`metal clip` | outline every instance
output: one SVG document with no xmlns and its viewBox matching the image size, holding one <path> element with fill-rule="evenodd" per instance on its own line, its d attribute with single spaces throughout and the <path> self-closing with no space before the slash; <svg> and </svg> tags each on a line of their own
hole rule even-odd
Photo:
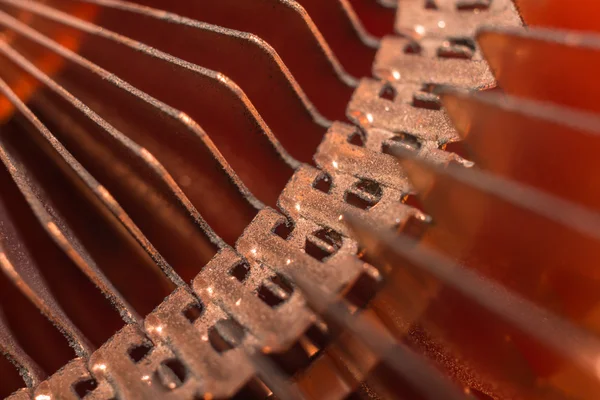
<svg viewBox="0 0 600 400">
<path fill-rule="evenodd" d="M 161 387 L 158 370 L 166 361 L 174 359 L 174 355 L 168 347 L 152 342 L 134 325 L 127 325 L 91 356 L 89 366 L 96 379 L 109 381 L 113 386 L 115 391 L 120 397 L 129 399 L 168 398 L 165 393 L 173 388 L 174 383 L 170 383 L 165 387 Z"/>
<path fill-rule="evenodd" d="M 425 87 L 421 84 L 411 83 L 388 83 L 370 79 L 363 79 L 356 91 L 348 107 L 348 117 L 354 122 L 365 129 L 377 128 L 400 134 L 407 134 L 423 141 L 434 141 L 440 143 L 458 140 L 458 136 L 450 120 L 444 111 L 440 109 L 439 100 L 435 94 L 425 91 L 430 90 L 429 86 Z M 394 93 L 393 98 L 385 98 L 382 94 L 387 89 Z M 430 94 L 428 98 L 424 98 L 423 94 Z"/>
<path fill-rule="evenodd" d="M 21 389 L 7 397 L 5 400 L 31 400 L 31 394 L 30 389 Z"/>
<path fill-rule="evenodd" d="M 474 44 L 468 40 L 456 41 L 456 44 L 462 44 L 469 47 L 473 54 L 466 60 L 464 56 L 456 57 L 450 57 L 439 50 L 451 44 L 449 40 L 445 40 L 438 38 L 429 38 L 416 42 L 408 38 L 388 36 L 382 40 L 380 49 L 376 57 L 373 69 L 373 73 L 377 78 L 399 83 L 406 83 L 442 85 L 450 85 L 461 88 L 481 89 L 490 87 L 495 84 L 495 80 L 486 62 L 482 58 Z"/>
<path fill-rule="evenodd" d="M 273 297 L 279 295 L 271 306 L 261 299 L 261 291 L 270 289 L 265 285 L 272 283 L 273 273 L 269 269 L 249 264 L 238 254 L 231 249 L 223 249 L 210 263 L 205 266 L 193 283 L 194 290 L 205 297 L 209 292 L 211 298 L 218 302 L 221 308 L 252 333 L 252 344 L 259 348 L 267 349 L 271 352 L 285 351 L 300 338 L 315 318 L 304 308 L 304 304 L 299 294 L 273 293 Z M 286 326 L 285 330 L 278 329 L 282 326 Z M 270 288 L 271 292 L 277 291 Z"/>
<path fill-rule="evenodd" d="M 410 185 L 403 170 L 395 157 L 389 153 L 397 146 L 408 148 L 419 152 L 419 155 L 428 159 L 435 163 L 446 163 L 451 160 L 459 161 L 455 155 L 439 149 L 437 142 L 425 141 L 405 133 L 395 133 L 390 130 L 373 128 L 364 132 L 354 126 L 336 122 L 328 131 L 315 156 L 315 161 L 320 169 L 324 171 L 330 176 L 334 177 L 341 173 L 355 177 L 366 178 L 380 183 L 386 187 L 392 188 L 398 192 L 404 194 L 411 191 Z M 454 137 L 444 138 L 438 140 L 448 140 Z"/>
<path fill-rule="evenodd" d="M 417 38 L 425 36 L 448 37 L 466 37 L 473 36 L 477 28 L 483 24 L 488 25 L 521 26 L 521 21 L 512 0 L 404 0 L 399 3 L 396 24 L 396 31 L 404 35 Z"/>
<path fill-rule="evenodd" d="M 306 277 L 322 284 L 326 288 L 335 292 L 356 279 L 362 268 L 362 263 L 356 259 L 357 247 L 354 241 L 342 236 L 334 230 L 325 228 L 307 219 L 298 217 L 293 219 L 294 229 L 285 239 L 277 234 L 277 227 L 288 222 L 287 218 L 270 208 L 265 208 L 255 218 L 237 242 L 237 249 L 250 263 L 258 268 L 263 264 L 276 272 L 286 275 L 288 270 L 292 269 L 304 271 Z M 318 241 L 316 246 L 321 252 L 310 245 L 312 235 L 333 237 L 334 244 L 324 245 Z"/>
<path fill-rule="evenodd" d="M 385 187 L 374 180 L 366 178 L 359 178 L 341 173 L 333 175 L 324 174 L 320 170 L 304 165 L 298 169 L 282 193 L 279 200 L 280 207 L 296 221 L 302 218 L 313 221 L 320 225 L 329 227 L 348 237 L 353 237 L 344 220 L 344 214 L 352 214 L 368 219 L 379 226 L 386 226 L 392 228 L 396 225 L 396 220 L 404 220 L 412 212 L 411 208 L 401 203 L 402 192 L 392 187 Z M 326 186 L 322 188 L 320 182 L 325 179 L 330 180 Z"/>
<path fill-rule="evenodd" d="M 162 342 L 169 346 L 188 370 L 188 375 L 200 384 L 183 393 L 184 388 L 178 389 L 178 394 L 185 398 L 192 398 L 193 394 L 182 395 L 193 389 L 205 396 L 210 395 L 217 398 L 227 398 L 235 394 L 252 376 L 252 370 L 250 366 L 245 360 L 244 353 L 239 349 L 235 349 L 225 352 L 215 348 L 210 340 L 211 328 L 220 321 L 229 318 L 223 311 L 208 299 L 213 294 L 212 289 L 208 288 L 200 293 L 206 300 L 200 305 L 191 293 L 184 289 L 179 289 L 171 295 L 153 312 L 147 316 L 145 326 L 150 337 L 156 342 Z M 236 366 L 235 370 L 231 368 L 232 364 Z"/>
<path fill-rule="evenodd" d="M 91 400 L 107 400 L 115 398 L 114 390 L 107 380 L 100 377 L 94 377 L 87 369 L 86 361 L 82 358 L 76 358 L 61 369 L 38 386 L 35 392 L 34 399 L 46 399 L 59 398 L 65 400 L 78 400 L 84 397 Z"/>
</svg>

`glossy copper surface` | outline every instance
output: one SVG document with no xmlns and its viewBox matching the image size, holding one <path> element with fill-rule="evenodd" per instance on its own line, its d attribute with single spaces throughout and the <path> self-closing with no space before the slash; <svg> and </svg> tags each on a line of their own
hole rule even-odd
<svg viewBox="0 0 600 400">
<path fill-rule="evenodd" d="M 599 290 L 600 232 L 598 169 L 598 9 L 593 1 L 574 2 L 515 0 L 0 0 L 0 396 L 13 400 L 252 399 L 595 400 L 600 396 Z"/>
</svg>

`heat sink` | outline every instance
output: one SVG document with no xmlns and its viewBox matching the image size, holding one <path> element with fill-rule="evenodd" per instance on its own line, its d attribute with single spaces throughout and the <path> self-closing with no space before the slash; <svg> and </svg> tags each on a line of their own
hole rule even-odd
<svg viewBox="0 0 600 400">
<path fill-rule="evenodd" d="M 255 399 L 592 400 L 600 399 L 600 274 L 593 271 L 600 258 L 600 186 L 595 178 L 600 162 L 600 78 L 600 3 L 595 0 L 203 0 L 0 0 L 0 396 L 13 400 Z"/>
</svg>

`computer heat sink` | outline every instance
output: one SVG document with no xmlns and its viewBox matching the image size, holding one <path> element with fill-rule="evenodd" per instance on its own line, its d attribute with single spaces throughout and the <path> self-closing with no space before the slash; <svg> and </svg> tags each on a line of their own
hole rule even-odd
<svg viewBox="0 0 600 400">
<path fill-rule="evenodd" d="M 600 125 L 600 0 L 0 0 L 0 396 L 13 400 L 261 399 L 352 400 L 596 400 L 600 399 Z"/>
</svg>

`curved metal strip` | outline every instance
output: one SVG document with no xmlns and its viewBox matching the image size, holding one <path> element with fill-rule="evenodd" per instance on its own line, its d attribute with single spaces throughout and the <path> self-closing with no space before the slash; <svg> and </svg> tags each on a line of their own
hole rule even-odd
<svg viewBox="0 0 600 400">
<path fill-rule="evenodd" d="M 59 173 L 46 157 L 36 142 L 36 139 L 17 131 L 10 136 L 6 135 L 4 141 L 3 159 L 21 192 L 39 223 L 51 238 L 88 277 L 98 286 L 113 303 L 127 321 L 135 321 L 139 319 L 136 313 L 123 298 L 97 265 L 96 260 L 101 265 L 105 266 L 107 260 L 114 256 L 107 254 L 100 255 L 100 249 L 96 247 L 96 251 L 94 255 L 89 254 L 79 240 L 81 236 L 75 235 L 69 226 L 73 221 L 72 217 L 78 214 L 80 218 L 85 207 L 80 206 L 75 207 L 70 203 L 72 211 L 67 213 L 67 219 L 62 214 L 66 209 L 67 201 L 82 200 L 76 196 L 69 199 L 61 199 L 57 197 L 59 189 L 66 188 Z M 87 237 L 102 238 L 103 230 L 89 230 Z M 46 169 L 46 180 L 41 179 L 42 175 L 38 167 Z M 36 166 L 33 168 L 29 157 L 36 157 Z M 89 215 L 81 221 L 91 222 Z M 119 252 L 119 256 L 127 258 L 125 253 Z M 68 196 L 74 194 L 69 192 L 63 192 Z M 27 150 L 27 155 L 22 151 Z M 77 230 L 82 233 L 82 228 Z M 96 218 L 95 223 L 100 222 Z M 90 239 L 86 243 L 92 243 Z M 97 229 L 101 229 L 92 224 Z"/>
<path fill-rule="evenodd" d="M 30 64 L 26 59 L 4 46 L 5 53 L 38 79 L 42 80 L 48 87 L 74 106 L 109 134 L 110 141 L 116 141 L 131 154 L 124 159 L 131 158 L 153 170 L 159 179 L 187 210 L 212 240 L 216 240 L 194 207 L 198 209 L 210 225 L 226 240 L 234 242 L 245 226 L 262 206 L 247 190 L 220 154 L 208 136 L 187 116 L 147 96 L 129 92 L 101 79 L 86 69 L 79 72 L 92 75 L 87 85 L 96 84 L 109 91 L 110 104 L 106 104 L 106 98 L 97 99 L 90 91 L 83 91 L 75 85 L 66 88 L 77 93 L 77 98 Z M 116 102 L 124 103 L 129 112 L 127 120 L 123 120 L 112 106 Z M 86 105 L 88 103 L 110 121 L 104 120 Z M 128 135 L 127 139 L 107 122 L 113 124 Z M 188 200 L 176 184 L 175 179 L 185 190 Z M 164 164 L 175 178 L 168 175 L 160 163 Z M 50 43 L 45 42 L 59 51 L 65 50 Z M 228 218 L 224 219 L 222 210 L 227 210 Z M 143 148 L 133 143 L 130 138 L 141 144 Z M 46 51 L 43 46 L 33 51 Z M 115 77 L 102 70 L 114 80 Z M 130 215 L 134 210 L 127 208 Z M 80 68 L 76 63 L 72 68 Z"/>
<path fill-rule="evenodd" d="M 347 0 L 353 8 L 367 31 L 378 38 L 382 38 L 393 33 L 396 16 L 398 0 Z"/>
<path fill-rule="evenodd" d="M 172 12 L 204 22 L 257 35 L 275 49 L 314 104 L 330 120 L 343 119 L 345 106 L 352 93 L 356 80 L 345 72 L 307 12 L 294 0 L 259 0 L 242 2 L 235 0 L 179 1 L 166 2 L 159 0 L 136 0 L 137 3 Z"/>
<path fill-rule="evenodd" d="M 96 264 L 98 269 L 90 273 L 89 277 L 99 286 L 105 289 L 110 299 L 115 298 L 124 312 L 129 302 L 142 316 L 151 311 L 174 287 L 149 256 L 113 215 L 109 214 L 102 203 L 75 176 L 63 160 L 57 160 L 56 154 L 48 154 L 51 150 L 45 147 L 46 143 L 36 143 L 36 138 L 23 135 L 22 139 L 11 134 L 9 145 L 12 153 L 8 156 L 15 169 L 15 174 L 19 174 L 15 179 L 24 195 L 50 234 L 55 236 L 55 240 L 71 247 L 70 251 L 75 251 L 89 258 L 88 265 Z M 137 277 L 137 284 L 131 284 Z"/>
<path fill-rule="evenodd" d="M 0 276 L 0 349 L 1 357 L 7 357 L 18 369 L 25 382 L 28 386 L 36 385 L 46 376 L 55 372 L 76 355 L 74 348 L 79 344 L 71 345 L 66 335 L 58 329 L 20 289 L 9 279 L 5 273 L 1 271 Z M 3 184 L 7 174 L 3 165 L 0 173 Z M 4 265 L 8 262 L 3 251 L 0 256 Z M 5 386 L 3 381 L 0 387 Z"/>
<path fill-rule="evenodd" d="M 82 2 L 99 7 L 99 13 L 94 23 L 102 27 L 132 39 L 139 41 L 184 60 L 224 74 L 238 84 L 245 93 L 285 148 L 295 157 L 304 162 L 309 162 L 329 123 L 312 104 L 273 48 L 255 35 L 215 26 L 159 10 L 119 0 L 51 0 L 45 4 L 66 12 Z"/>
<path fill-rule="evenodd" d="M 377 39 L 371 36 L 366 32 L 348 0 L 299 0 L 300 5 L 305 8 L 311 18 L 336 56 L 347 71 L 355 77 L 370 76 L 371 66 L 379 43 Z"/>
<path fill-rule="evenodd" d="M 77 55 L 63 48 L 62 56 L 85 68 L 87 73 L 110 78 L 110 83 L 149 103 L 156 101 L 116 76 L 121 76 L 154 96 L 186 112 L 184 119 L 198 121 L 209 133 L 215 143 L 248 187 L 263 201 L 274 204 L 279 193 L 293 172 L 298 163 L 288 155 L 238 86 L 223 75 L 186 62 L 127 38 L 35 3 L 19 3 L 19 7 L 34 13 L 42 19 L 35 26 L 41 32 L 57 23 L 62 24 L 77 31 L 82 30 L 88 33 Z M 72 82 L 78 77 L 70 68 L 64 68 L 59 78 L 59 83 L 68 80 Z M 21 33 L 34 39 L 41 35 L 27 27 Z M 92 82 L 87 82 L 86 92 L 100 93 L 104 88 L 91 87 Z M 91 62 L 95 61 L 118 74 L 114 75 Z M 234 149 L 239 146 L 246 150 L 241 153 Z M 105 78 L 102 82 L 104 87 L 108 82 Z M 19 49 L 15 40 L 12 45 Z M 103 99 L 110 98 L 107 92 Z M 170 84 L 164 85 L 166 79 Z"/>
<path fill-rule="evenodd" d="M 9 281 L 43 314 L 60 330 L 79 356 L 89 356 L 95 347 L 70 318 L 55 297 L 41 272 L 42 268 L 39 258 L 35 260 L 33 253 L 46 249 L 47 265 L 54 265 L 56 249 L 51 247 L 48 252 L 48 242 L 44 243 L 44 239 L 49 239 L 37 230 L 38 234 L 36 238 L 40 239 L 40 245 L 28 248 L 31 244 L 31 230 L 36 229 L 31 227 L 29 232 L 23 233 L 23 225 L 20 232 L 16 226 L 19 222 L 12 219 L 28 219 L 30 223 L 32 219 L 22 216 L 26 211 L 15 209 L 14 202 L 19 200 L 25 202 L 25 200 L 17 194 L 10 194 L 11 189 L 16 192 L 16 188 L 11 188 L 7 185 L 2 185 L 5 198 L 0 205 L 0 215 L 2 215 L 2 223 L 0 227 L 0 269 L 5 279 Z M 15 166 L 6 152 L 4 139 L 0 143 L 0 159 L 14 180 L 21 179 Z M 15 133 L 7 130 L 3 133 L 4 137 Z M 56 268 L 55 274 L 60 272 L 60 268 Z M 106 340 L 113 332 L 99 342 Z M 67 290 L 63 286 L 59 289 Z M 1 81 L 0 86 L 5 85 Z"/>
<path fill-rule="evenodd" d="M 146 251 L 170 279 L 177 285 L 183 285 L 185 284 L 177 274 L 156 250 L 153 246 L 116 201 L 112 197 L 108 191 L 93 177 L 84 168 L 49 131 L 40 121 L 35 115 L 0 78 L 0 91 L 5 95 L 31 127 L 36 130 L 44 139 L 69 166 L 96 197 L 123 225 Z"/>
<path fill-rule="evenodd" d="M 115 215 L 122 216 L 129 230 L 134 226 L 127 224 L 127 217 L 118 210 L 113 196 L 125 207 L 127 212 L 135 221 L 184 279 L 188 280 L 195 275 L 202 265 L 209 260 L 224 243 L 216 235 L 193 207 L 172 178 L 149 152 L 126 138 L 78 100 L 9 47 L 2 47 L 4 57 L 0 75 L 25 75 L 34 80 L 39 80 L 43 85 L 29 104 L 35 108 L 38 117 L 44 120 L 45 124 L 52 127 L 54 134 L 80 162 L 102 182 L 104 186 L 97 186 L 96 190 Z M 162 266 L 164 261 L 139 234 L 134 231 L 132 233 L 158 264 Z M 14 72 L 10 71 L 14 61 Z M 190 259 L 198 260 L 190 263 Z"/>
<path fill-rule="evenodd" d="M 4 394 L 8 395 L 7 391 L 14 391 L 20 388 L 25 384 L 28 387 L 35 387 L 45 377 L 45 373 L 41 369 L 19 344 L 8 326 L 3 313 L 0 313 L 0 371 L 3 379 L 0 382 L 0 395 Z"/>
<path fill-rule="evenodd" d="M 24 179 L 18 182 L 25 185 L 22 189 L 44 227 L 57 243 L 105 292 L 112 299 L 116 301 L 125 317 L 134 320 L 138 319 L 126 303 L 97 268 L 96 261 L 105 272 L 110 271 L 111 277 L 117 281 L 119 287 L 135 299 L 136 305 L 147 312 L 154 307 L 151 303 L 162 299 L 160 286 L 168 292 L 171 286 L 164 278 L 156 265 L 134 240 L 116 218 L 108 213 L 103 204 L 89 190 L 52 148 L 39 134 L 28 136 L 13 135 L 11 144 L 15 149 L 19 163 L 23 163 Z M 134 291 L 143 289 L 130 287 L 123 277 L 139 268 L 151 274 L 145 282 L 154 288 L 153 296 L 138 296 Z M 111 246 L 112 252 L 106 252 L 106 246 Z M 128 266 L 119 269 L 122 264 Z"/>
</svg>

